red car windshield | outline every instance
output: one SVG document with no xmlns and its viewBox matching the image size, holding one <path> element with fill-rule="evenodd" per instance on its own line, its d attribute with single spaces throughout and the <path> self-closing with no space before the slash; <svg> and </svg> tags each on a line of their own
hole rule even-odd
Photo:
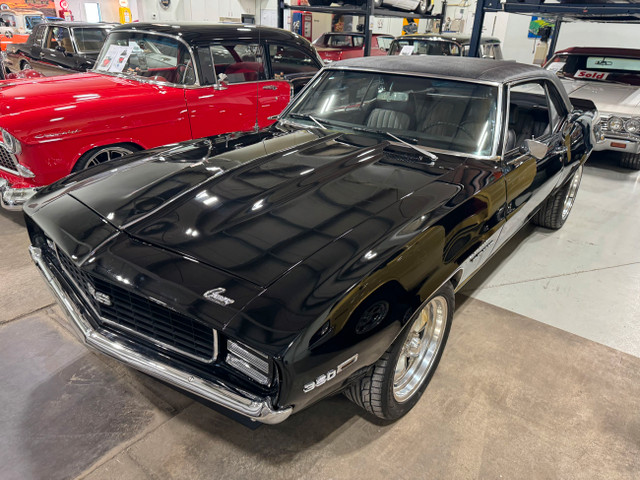
<svg viewBox="0 0 640 480">
<path fill-rule="evenodd" d="M 583 80 L 617 83 L 621 83 L 640 86 L 640 58 L 589 55 L 581 54 L 561 54 L 554 57 L 545 67 L 548 70 L 555 72 L 560 76 Z"/>
</svg>

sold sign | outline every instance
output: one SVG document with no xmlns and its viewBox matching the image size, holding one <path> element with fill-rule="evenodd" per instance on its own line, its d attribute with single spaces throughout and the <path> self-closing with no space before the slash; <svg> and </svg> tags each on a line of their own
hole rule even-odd
<svg viewBox="0 0 640 480">
<path fill-rule="evenodd" d="M 574 74 L 574 78 L 582 78 L 596 80 L 604 80 L 608 77 L 609 73 L 605 72 L 600 72 L 584 70 L 579 70 Z"/>
</svg>

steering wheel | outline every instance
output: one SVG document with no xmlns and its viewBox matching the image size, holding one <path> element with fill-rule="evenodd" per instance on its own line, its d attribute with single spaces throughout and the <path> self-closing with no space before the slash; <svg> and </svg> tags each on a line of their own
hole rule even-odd
<svg viewBox="0 0 640 480">
<path fill-rule="evenodd" d="M 423 130 L 425 133 L 429 130 L 439 126 L 444 126 L 453 127 L 457 131 L 459 130 L 469 137 L 472 140 L 476 140 L 474 136 L 461 125 L 448 122 L 436 122 L 425 127 Z"/>
</svg>

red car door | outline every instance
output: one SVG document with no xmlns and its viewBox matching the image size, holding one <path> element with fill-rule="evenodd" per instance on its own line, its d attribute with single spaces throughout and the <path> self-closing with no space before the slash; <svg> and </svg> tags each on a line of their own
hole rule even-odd
<svg viewBox="0 0 640 480">
<path fill-rule="evenodd" d="M 216 86 L 185 90 L 186 98 L 193 137 L 196 138 L 229 132 L 253 130 L 256 126 L 262 127 L 267 125 L 266 117 L 280 113 L 288 101 L 288 97 L 284 100 L 277 82 L 268 81 L 263 59 L 263 51 L 259 44 L 248 41 L 237 40 L 213 43 L 205 54 L 201 53 L 201 64 L 209 62 L 214 71 Z M 267 106 L 261 109 L 259 102 Z M 275 109 L 281 105 L 280 111 Z"/>
<path fill-rule="evenodd" d="M 281 113 L 283 109 L 287 106 L 291 98 L 292 85 L 289 81 L 283 80 L 260 81 L 257 92 L 259 109 L 258 115 L 259 127 L 264 128 L 275 122 L 275 117 Z"/>
<path fill-rule="evenodd" d="M 249 131 L 255 127 L 258 110 L 256 96 L 258 82 L 244 82 L 224 86 L 219 90 L 212 86 L 189 89 L 185 89 L 185 97 L 191 126 L 192 138 L 198 138 L 236 131 Z"/>
</svg>

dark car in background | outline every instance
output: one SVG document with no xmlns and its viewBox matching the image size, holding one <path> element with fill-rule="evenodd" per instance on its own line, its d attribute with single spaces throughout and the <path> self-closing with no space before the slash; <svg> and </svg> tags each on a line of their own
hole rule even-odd
<svg viewBox="0 0 640 480">
<path fill-rule="evenodd" d="M 219 136 L 159 148 L 78 173 L 42 190 L 24 205 L 33 258 L 85 344 L 138 369 L 256 421 L 274 424 L 331 394 L 341 392 L 375 416 L 395 420 L 413 408 L 431 379 L 444 349 L 453 316 L 455 292 L 528 221 L 556 230 L 565 223 L 578 191 L 584 162 L 593 148 L 592 115 L 573 108 L 556 75 L 534 66 L 476 58 L 426 57 L 369 57 L 343 61 L 321 71 L 270 128 L 233 137 Z"/>
<path fill-rule="evenodd" d="M 322 59 L 326 63 L 364 56 L 364 34 L 359 32 L 329 32 L 323 34 L 314 41 L 313 45 Z M 371 39 L 371 56 L 387 55 L 390 45 L 394 37 L 386 34 L 372 34 Z"/>
<path fill-rule="evenodd" d="M 391 44 L 389 50 L 389 55 L 434 55 L 457 56 L 468 56 L 471 36 L 457 33 L 428 33 L 426 34 L 413 34 L 396 37 Z M 503 59 L 500 40 L 493 37 L 482 37 L 480 41 L 480 56 L 483 58 L 488 58 L 500 60 Z"/>
<path fill-rule="evenodd" d="M 92 68 L 105 41 L 108 33 L 115 25 L 77 22 L 50 22 L 37 25 L 25 43 L 13 44 L 7 48 L 5 64 L 11 74 L 31 69 L 44 76 L 51 76 L 86 71 Z"/>
</svg>

